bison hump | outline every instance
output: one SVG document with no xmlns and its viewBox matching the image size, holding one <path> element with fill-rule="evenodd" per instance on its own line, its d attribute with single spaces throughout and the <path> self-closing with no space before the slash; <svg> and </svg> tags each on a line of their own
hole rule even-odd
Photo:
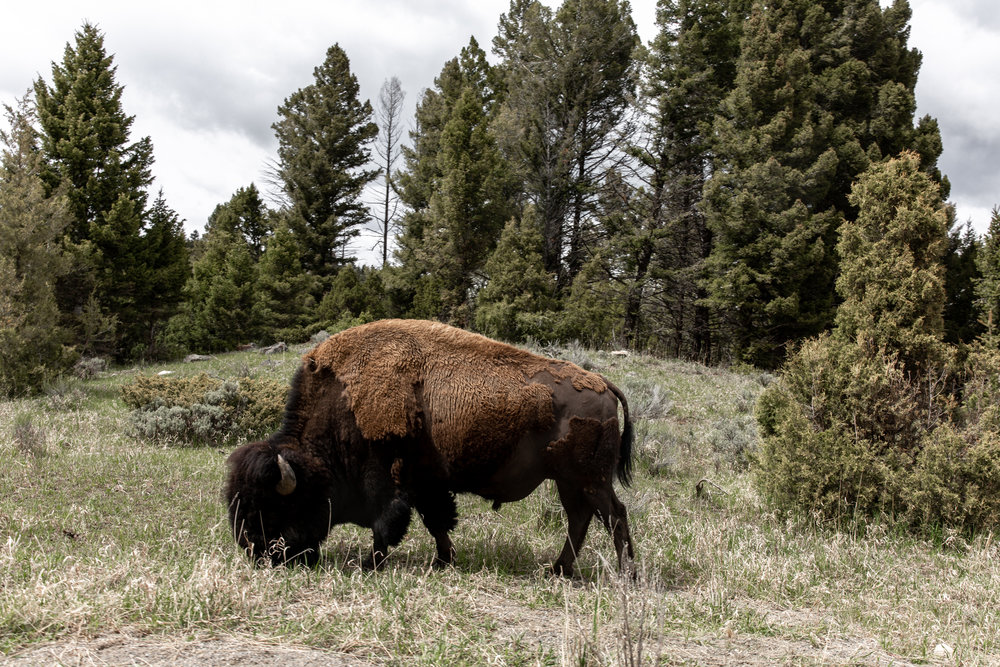
<svg viewBox="0 0 1000 667">
<path fill-rule="evenodd" d="M 306 356 L 313 362 L 306 366 L 320 371 L 331 370 L 345 386 L 350 408 L 363 437 L 370 440 L 381 440 L 394 436 L 405 436 L 418 427 L 420 411 L 417 394 L 421 380 L 422 352 L 418 343 L 412 336 L 390 330 L 377 331 L 374 335 L 357 335 L 362 327 L 356 327 L 332 337 Z"/>
</svg>

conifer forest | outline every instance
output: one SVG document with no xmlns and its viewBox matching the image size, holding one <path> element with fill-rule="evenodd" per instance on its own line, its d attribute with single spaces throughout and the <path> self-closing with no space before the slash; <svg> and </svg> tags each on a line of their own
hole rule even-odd
<svg viewBox="0 0 1000 667">
<path fill-rule="evenodd" d="M 284 341 L 292 343 L 385 317 L 439 320 L 508 342 L 545 346 L 571 343 L 780 374 L 759 403 L 761 487 L 774 498 L 835 513 L 846 504 L 873 514 L 890 506 L 917 519 L 983 526 L 1000 507 L 984 490 L 1000 488 L 996 402 L 1000 304 L 1000 212 L 982 236 L 958 222 L 938 160 L 943 148 L 936 118 L 916 116 L 915 87 L 923 55 L 908 45 L 910 9 L 906 0 L 882 8 L 877 0 L 660 0 L 654 40 L 641 42 L 627 0 L 565 0 L 555 8 L 534 0 L 511 0 L 490 45 L 471 39 L 420 93 L 414 118 L 402 118 L 403 83 L 392 76 L 374 101 L 361 98 L 348 52 L 333 43 L 306 86 L 288 92 L 271 125 L 278 146 L 265 183 L 245 183 L 190 236 L 155 181 L 155 152 L 150 137 L 136 137 L 102 28 L 86 21 L 21 100 L 7 100 L 0 169 L 0 393 L 10 397 L 34 395 L 84 358 L 143 364 Z M 378 262 L 364 264 L 348 248 L 363 228 L 379 230 Z M 843 469 L 880 482 L 846 494 L 833 488 Z M 798 464 L 806 450 L 828 450 L 829 475 Z M 978 490 L 950 498 L 953 485 Z"/>
</svg>

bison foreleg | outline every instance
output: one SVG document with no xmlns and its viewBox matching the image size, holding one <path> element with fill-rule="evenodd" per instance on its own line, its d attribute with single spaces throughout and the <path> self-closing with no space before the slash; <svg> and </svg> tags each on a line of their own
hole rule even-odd
<svg viewBox="0 0 1000 667">
<path fill-rule="evenodd" d="M 414 504 L 425 526 L 436 541 L 436 554 L 434 565 L 439 567 L 449 565 L 454 562 L 455 550 L 448 533 L 455 527 L 457 521 L 457 509 L 454 494 L 440 486 L 420 488 L 413 496 Z"/>
<path fill-rule="evenodd" d="M 411 508 L 402 498 L 395 496 L 373 523 L 373 545 L 371 555 L 362 562 L 362 569 L 378 569 L 383 563 L 387 555 L 389 548 L 395 546 L 401 542 L 407 531 L 411 517 Z"/>
</svg>

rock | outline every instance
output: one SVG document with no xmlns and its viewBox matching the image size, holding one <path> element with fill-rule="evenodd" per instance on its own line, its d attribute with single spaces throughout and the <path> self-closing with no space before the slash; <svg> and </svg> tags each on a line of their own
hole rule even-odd
<svg viewBox="0 0 1000 667">
<path fill-rule="evenodd" d="M 184 363 L 189 363 L 207 361 L 212 359 L 212 357 L 207 355 L 189 354 L 183 359 Z"/>
<path fill-rule="evenodd" d="M 308 341 L 312 344 L 318 344 L 326 340 L 331 335 L 325 330 L 321 330 L 313 335 Z"/>
<path fill-rule="evenodd" d="M 285 342 L 281 341 L 273 345 L 261 349 L 261 354 L 267 355 L 286 352 L 287 350 L 287 346 Z"/>
<path fill-rule="evenodd" d="M 164 370 L 157 373 L 158 376 L 167 376 L 172 375 L 176 372 L 168 370 Z"/>
<path fill-rule="evenodd" d="M 942 658 L 951 658 L 955 650 L 947 644 L 942 642 L 935 646 L 933 653 L 935 657 Z"/>
<path fill-rule="evenodd" d="M 627 350 L 616 350 L 609 353 L 613 356 L 624 357 L 629 357 L 631 353 Z"/>
</svg>

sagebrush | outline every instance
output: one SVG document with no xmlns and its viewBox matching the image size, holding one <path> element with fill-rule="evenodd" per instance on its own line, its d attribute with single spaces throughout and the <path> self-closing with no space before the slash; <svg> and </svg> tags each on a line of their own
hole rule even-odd
<svg viewBox="0 0 1000 667">
<path fill-rule="evenodd" d="M 187 444 L 220 444 L 242 438 L 257 438 L 266 436 L 280 426 L 288 385 L 274 380 L 249 378 L 224 380 L 201 374 L 185 378 L 140 377 L 121 387 L 121 398 L 131 410 L 130 421 L 135 435 L 151 441 Z"/>
</svg>

